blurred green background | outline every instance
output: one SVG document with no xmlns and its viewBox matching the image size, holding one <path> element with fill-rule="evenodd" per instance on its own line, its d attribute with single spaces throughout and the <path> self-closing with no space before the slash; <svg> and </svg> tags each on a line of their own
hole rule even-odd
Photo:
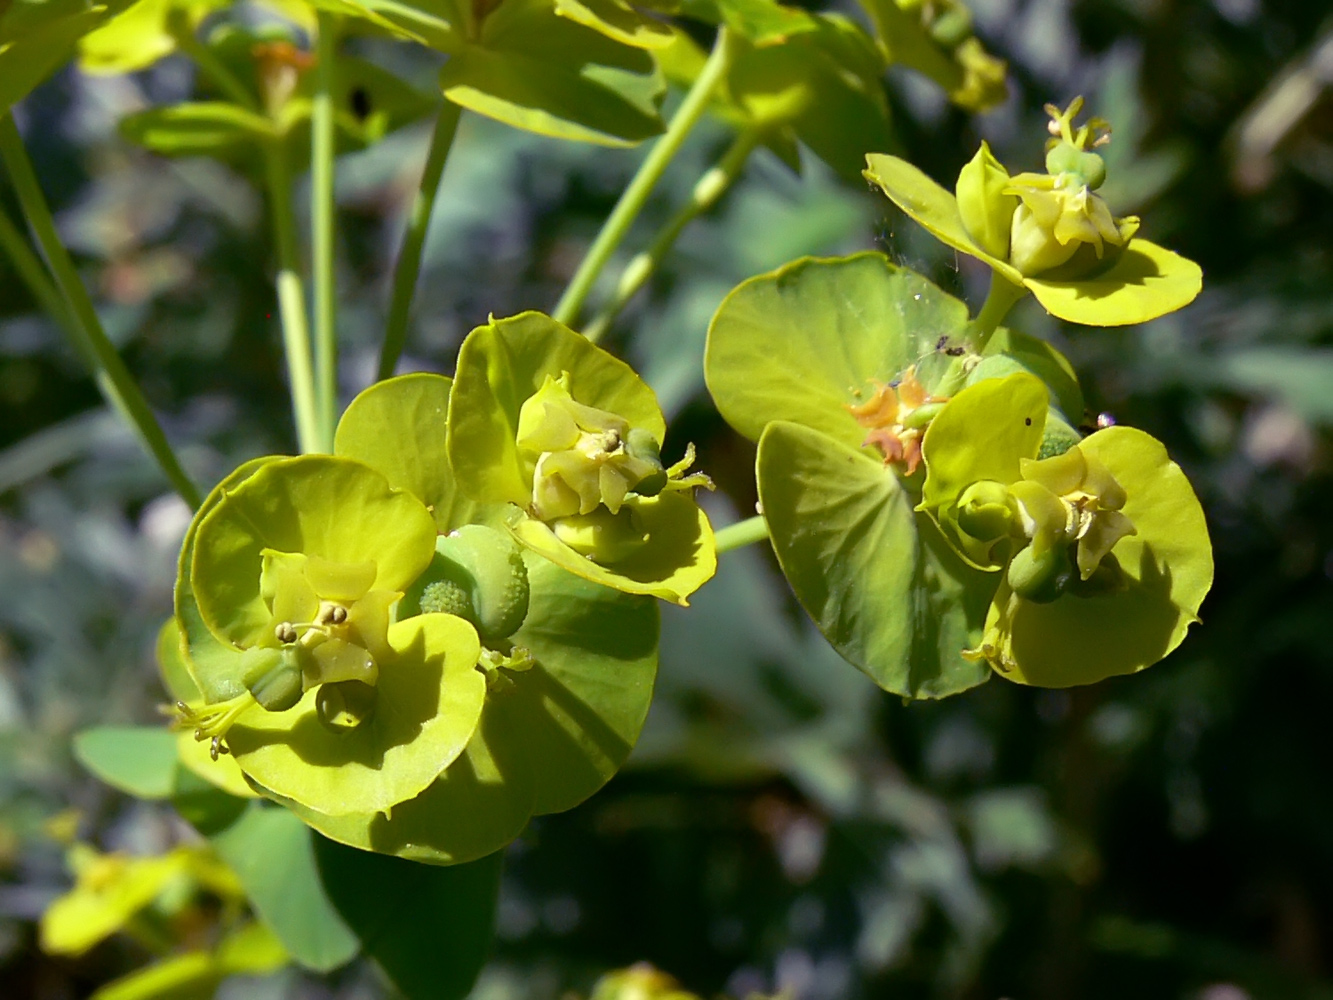
<svg viewBox="0 0 1333 1000">
<path fill-rule="evenodd" d="M 1115 127 L 1106 195 L 1117 214 L 1142 213 L 1146 235 L 1201 262 L 1206 290 L 1188 309 L 1138 329 L 1070 330 L 1024 302 L 1013 324 L 1053 339 L 1077 365 L 1094 408 L 1161 437 L 1202 495 L 1217 552 L 1217 583 L 1185 645 L 1148 673 L 1066 692 L 1026 690 L 999 680 L 942 704 L 902 704 L 838 659 L 811 629 L 762 546 L 731 553 L 689 610 L 665 608 L 658 692 L 644 737 L 625 771 L 580 809 L 539 820 L 509 849 L 495 953 L 476 1000 L 561 997 L 613 967 L 648 959 L 701 994 L 786 990 L 792 998 L 1190 998 L 1200 1000 L 1333 997 L 1333 652 L 1333 468 L 1333 26 L 1321 5 L 1295 0 L 974 0 L 979 32 L 1010 63 L 1011 100 L 979 119 L 950 108 L 932 84 L 892 71 L 888 83 L 900 152 L 947 185 L 983 137 L 1014 170 L 1039 166 L 1045 103 L 1083 94 Z M 72 762 L 70 735 L 93 722 L 152 722 L 160 698 L 151 640 L 169 610 L 175 553 L 189 515 L 100 400 L 65 341 L 0 261 L 0 996 L 75 998 L 145 960 L 133 945 L 113 940 L 75 961 L 40 954 L 33 921 L 70 882 L 49 820 L 75 808 L 82 835 L 111 850 L 162 851 L 184 834 L 167 808 L 114 794 Z M 175 56 L 134 77 L 90 79 L 68 70 L 30 96 L 18 114 L 48 194 L 111 332 L 200 482 L 213 483 L 244 457 L 294 448 L 282 375 L 263 199 L 240 175 L 212 162 L 158 160 L 117 137 L 121 115 L 189 93 L 189 65 Z M 810 156 L 802 178 L 761 152 L 715 214 L 688 228 L 666 266 L 615 327 L 610 343 L 643 370 L 672 419 L 671 457 L 693 439 L 721 489 L 709 508 L 720 523 L 753 510 L 752 448 L 722 425 L 702 388 L 701 358 L 708 317 L 734 283 L 799 256 L 877 247 L 979 305 L 985 276 L 929 239 L 883 199 L 841 183 Z M 642 154 L 536 139 L 466 113 L 433 223 L 405 369 L 447 370 L 462 335 L 486 317 L 551 306 Z M 371 379 L 393 257 L 428 135 L 417 126 L 339 161 L 341 322 L 346 399 Z M 385 992 L 373 969 L 357 966 L 326 978 L 288 971 L 222 987 L 229 998 L 376 998 Z M 636 227 L 625 253 L 641 247 L 728 142 L 719 127 L 698 130 Z M 365 42 L 363 51 L 428 87 L 435 67 Z"/>
</svg>

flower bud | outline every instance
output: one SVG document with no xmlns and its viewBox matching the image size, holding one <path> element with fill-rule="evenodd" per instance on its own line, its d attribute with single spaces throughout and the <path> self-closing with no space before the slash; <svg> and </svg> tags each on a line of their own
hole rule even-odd
<svg viewBox="0 0 1333 1000">
<path fill-rule="evenodd" d="M 1010 533 L 1015 517 L 1010 501 L 1008 489 L 999 482 L 984 480 L 972 484 L 961 494 L 957 503 L 957 523 L 962 531 L 982 542 L 995 541 Z"/>
<path fill-rule="evenodd" d="M 1007 171 L 991 152 L 984 140 L 976 155 L 960 172 L 956 186 L 956 194 L 959 212 L 965 227 L 974 241 L 989 254 L 1002 260 L 1009 257 L 1012 221 L 1019 202 L 1017 195 L 1008 192 L 1011 180 Z"/>
</svg>

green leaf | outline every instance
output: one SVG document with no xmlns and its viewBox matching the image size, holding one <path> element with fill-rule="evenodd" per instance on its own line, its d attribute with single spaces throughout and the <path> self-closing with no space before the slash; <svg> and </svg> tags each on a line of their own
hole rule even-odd
<svg viewBox="0 0 1333 1000">
<path fill-rule="evenodd" d="M 448 868 L 425 868 L 402 860 L 350 849 L 320 838 L 316 850 L 319 867 L 331 899 L 363 942 L 366 954 L 373 957 L 407 1000 L 461 1000 L 468 995 L 486 961 L 492 940 L 502 863 L 499 854 L 472 863 Z"/>
<path fill-rule="evenodd" d="M 665 436 L 665 424 L 653 390 L 626 364 L 543 313 L 529 312 L 473 329 L 460 348 L 448 429 L 448 453 L 461 490 L 481 502 L 512 502 L 525 506 L 532 502 L 534 462 L 522 458 L 515 444 L 520 411 L 524 402 L 541 388 L 548 375 L 557 378 L 569 372 L 568 391 L 579 403 L 620 415 L 633 427 L 646 429 L 659 444 Z"/>
<path fill-rule="evenodd" d="M 799 7 L 782 5 L 771 0 L 684 0 L 680 7 L 680 14 L 718 25 L 724 24 L 738 35 L 759 46 L 774 45 L 800 33 L 816 30 L 815 16 Z"/>
<path fill-rule="evenodd" d="M 461 43 L 466 17 L 453 0 L 363 0 L 358 6 L 393 25 L 398 33 L 417 38 L 426 45 L 446 53 L 455 51 Z"/>
<path fill-rule="evenodd" d="M 1134 525 L 1137 533 L 1120 539 L 1113 548 L 1125 585 L 1110 593 L 1089 597 L 1066 595 L 1046 605 L 1011 597 L 1007 583 L 1002 586 L 987 617 L 985 644 L 1006 654 L 1001 676 L 1022 683 L 1045 687 L 1062 687 L 1092 683 L 1111 676 L 1137 672 L 1161 660 L 1179 645 L 1190 625 L 1199 620 L 1197 612 L 1213 580 L 1212 550 L 1203 511 L 1183 471 L 1170 459 L 1161 443 L 1140 430 L 1113 426 L 1090 435 L 1078 445 L 1088 455 L 1099 459 L 1128 495 L 1122 511 Z"/>
<path fill-rule="evenodd" d="M 134 72 L 147 67 L 177 50 L 177 40 L 170 27 L 169 18 L 177 11 L 190 31 L 210 13 L 227 5 L 227 0 L 138 0 L 103 26 L 83 37 L 79 45 L 79 68 L 88 74 L 121 74 Z"/>
<path fill-rule="evenodd" d="M 609 565 L 599 564 L 582 555 L 559 539 L 548 525 L 538 519 L 521 516 L 510 528 L 521 543 L 569 572 L 593 582 L 628 593 L 650 595 L 684 606 L 688 605 L 687 597 L 710 579 L 717 569 L 714 537 L 706 515 L 689 496 L 672 492 L 649 498 L 632 497 L 626 501 L 646 539 L 645 543 L 632 554 Z"/>
<path fill-rule="evenodd" d="M 277 130 L 269 118 L 236 105 L 220 101 L 187 103 L 150 109 L 125 117 L 120 124 L 121 134 L 128 140 L 160 154 L 172 156 L 214 156 L 250 151 L 254 147 L 277 140 Z"/>
<path fill-rule="evenodd" d="M 1065 417 L 1076 424 L 1081 420 L 1085 411 L 1084 398 L 1072 365 L 1058 350 L 1045 341 L 1005 327 L 996 329 L 983 350 L 984 359 L 1003 357 L 1012 360 L 1016 370 L 1025 370 L 1041 379 L 1050 391 L 1053 403 Z M 988 363 L 983 360 L 973 375 Z"/>
<path fill-rule="evenodd" d="M 445 97 L 463 107 L 537 134 L 613 146 L 630 146 L 663 130 L 658 108 L 665 86 L 650 56 L 642 50 L 622 44 L 558 14 L 549 0 L 505 0 L 483 23 L 479 39 L 462 47 L 442 68 L 440 80 Z"/>
<path fill-rule="evenodd" d="M 768 425 L 759 444 L 757 471 L 760 500 L 778 562 L 799 600 L 825 637 L 841 655 L 886 690 L 909 698 L 942 698 L 980 684 L 988 678 L 987 666 L 962 658 L 962 651 L 975 645 L 995 581 L 966 567 L 950 552 L 927 519 L 916 514 L 894 471 L 861 451 L 800 424 L 776 420 Z"/>
<path fill-rule="evenodd" d="M 287 953 L 273 934 L 261 924 L 251 922 L 233 931 L 220 942 L 215 952 L 199 950 L 171 956 L 152 963 L 102 986 L 91 995 L 92 1000 L 211 1000 L 223 980 L 232 975 L 261 975 L 275 971 L 287 962 Z"/>
<path fill-rule="evenodd" d="M 227 733 L 227 743 L 244 772 L 265 788 L 319 812 L 332 815 L 384 811 L 421 793 L 463 750 L 477 726 L 486 692 L 485 677 L 475 669 L 481 647 L 473 626 L 451 615 L 425 614 L 391 625 L 387 638 L 396 656 L 381 665 L 371 717 L 351 730 L 335 730 L 322 722 L 316 708 L 317 690 L 308 691 L 296 706 L 280 713 L 256 707 L 243 714 Z"/>
<path fill-rule="evenodd" d="M 921 444 L 927 472 L 920 506 L 935 520 L 947 541 L 972 565 L 985 570 L 999 570 L 1009 554 L 971 537 L 958 528 L 955 505 L 959 495 L 976 481 L 989 480 L 1007 485 L 1020 479 L 1020 460 L 1035 458 L 1039 452 L 1050 398 L 1046 385 L 1030 374 L 1018 373 L 1006 377 L 981 381 L 956 394 L 929 426 Z"/>
<path fill-rule="evenodd" d="M 954 194 L 942 187 L 913 165 L 895 156 L 873 153 L 867 155 L 865 177 L 880 187 L 889 198 L 912 218 L 948 246 L 982 260 L 1014 284 L 1023 284 L 1023 277 L 1015 267 L 988 254 L 971 239 L 962 220 Z"/>
<path fill-rule="evenodd" d="M 218 640 L 203 621 L 190 582 L 190 571 L 193 561 L 194 543 L 200 523 L 217 505 L 226 493 L 269 462 L 277 460 L 276 456 L 265 456 L 242 463 L 211 490 L 194 515 L 182 543 L 174 591 L 175 618 L 180 634 L 180 653 L 192 681 L 208 703 L 221 702 L 237 696 L 246 690 L 241 676 L 244 668 L 233 647 Z M 177 698 L 188 702 L 190 698 Z"/>
<path fill-rule="evenodd" d="M 81 764 L 101 780 L 126 793 L 142 799 L 161 799 L 170 797 L 175 790 L 177 771 L 177 735 L 165 728 L 130 726 L 104 726 L 81 731 L 73 739 L 73 753 Z"/>
<path fill-rule="evenodd" d="M 1142 323 L 1182 308 L 1197 296 L 1202 286 L 1202 271 L 1196 263 L 1146 240 L 1135 238 L 1106 272 L 1076 281 L 1057 281 L 1039 278 L 1025 278 L 1023 282 L 1048 312 L 1064 320 L 1094 326 L 1116 326 Z"/>
<path fill-rule="evenodd" d="M 942 45 L 933 37 L 923 18 L 924 11 L 935 8 L 924 5 L 904 5 L 892 0 L 861 0 L 861 4 L 873 23 L 878 43 L 887 62 L 908 67 L 932 80 L 946 91 L 952 101 L 970 111 L 979 112 L 989 110 L 1004 101 L 1007 95 L 1004 62 L 986 53 L 976 38 L 970 35 L 952 48 Z"/>
<path fill-rule="evenodd" d="M 488 855 L 515 839 L 532 815 L 563 811 L 589 798 L 618 770 L 637 741 L 652 698 L 657 662 L 658 611 L 655 601 L 600 587 L 568 573 L 534 553 L 526 554 L 532 596 L 527 620 L 510 641 L 532 652 L 536 664 L 525 672 L 504 672 L 506 683 L 488 694 L 479 724 L 464 753 L 422 795 L 394 807 L 389 815 L 326 816 L 288 802 L 297 815 L 332 839 L 359 848 L 437 864 L 465 862 Z"/>
<path fill-rule="evenodd" d="M 813 30 L 798 32 L 777 45 L 742 47 L 726 79 L 726 97 L 741 109 L 754 129 L 786 128 L 845 178 L 859 179 L 866 149 L 882 148 L 892 142 L 888 108 L 882 81 L 884 65 L 871 40 L 857 24 L 835 15 L 818 14 Z"/>
<path fill-rule="evenodd" d="M 651 702 L 657 666 L 658 608 L 653 600 L 598 586 L 532 554 L 527 559 L 531 590 L 530 611 L 522 628 L 512 637 L 515 644 L 530 649 L 538 664 L 531 670 L 512 676 L 514 687 L 496 698 L 497 738 L 521 750 L 522 765 L 532 774 L 537 796 L 532 810 L 537 815 L 565 811 L 590 797 L 622 766 L 637 741 Z"/>
<path fill-rule="evenodd" d="M 622 0 L 555 0 L 556 13 L 625 45 L 641 48 L 654 49 L 670 45 L 675 37 L 671 26 L 665 22 L 643 14 Z"/>
<path fill-rule="evenodd" d="M 446 431 L 452 381 L 446 377 L 425 372 L 400 376 L 374 384 L 354 398 L 337 425 L 334 454 L 361 461 L 384 476 L 392 486 L 409 492 L 429 508 L 440 533 L 476 520 L 483 508 L 457 491 L 446 451 Z"/>
<path fill-rule="evenodd" d="M 330 900 L 317 865 L 314 846 L 315 834 L 289 811 L 256 802 L 232 825 L 210 838 L 215 848 L 239 878 L 258 916 L 273 930 L 296 962 L 317 971 L 329 971 L 349 961 L 360 948 L 358 939 Z"/>
<path fill-rule="evenodd" d="M 104 23 L 127 4 L 128 0 L 94 4 L 88 0 L 46 0 L 46 2 L 17 2 L 0 11 L 0 113 L 6 113 L 49 75 L 69 60 L 79 40 Z"/>
<path fill-rule="evenodd" d="M 722 302 L 710 326 L 705 361 L 706 382 L 722 416 L 743 436 L 757 441 L 769 421 L 782 419 L 804 424 L 854 448 L 860 446 L 866 434 L 847 408 L 876 383 L 889 383 L 923 355 L 933 351 L 940 338 L 961 336 L 968 321 L 966 306 L 915 273 L 892 265 L 881 253 L 869 252 L 835 260 L 806 258 L 742 283 Z"/>
<path fill-rule="evenodd" d="M 305 554 L 347 566 L 374 561 L 376 572 L 371 590 L 402 591 L 427 567 L 434 553 L 435 523 L 422 503 L 411 494 L 391 488 L 383 476 L 357 461 L 330 456 L 308 455 L 268 462 L 228 492 L 200 522 L 194 541 L 190 579 L 202 618 L 214 634 L 242 649 L 271 641 L 271 612 L 259 590 L 264 551 Z"/>
</svg>

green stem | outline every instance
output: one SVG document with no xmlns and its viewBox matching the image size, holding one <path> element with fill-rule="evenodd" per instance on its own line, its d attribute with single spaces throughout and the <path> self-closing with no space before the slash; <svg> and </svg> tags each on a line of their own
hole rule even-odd
<svg viewBox="0 0 1333 1000">
<path fill-rule="evenodd" d="M 619 245 L 656 184 L 694 126 L 702 116 L 715 89 L 727 74 L 735 55 L 735 46 L 730 30 L 721 26 L 711 54 L 677 111 L 665 133 L 652 148 L 612 211 L 556 306 L 552 315 L 558 321 L 567 325 L 575 323 L 585 301 L 601 271 Z"/>
<path fill-rule="evenodd" d="M 259 107 L 257 98 L 208 47 L 200 42 L 196 36 L 194 29 L 184 11 L 175 10 L 168 19 L 168 27 L 180 50 L 192 59 L 200 70 L 209 77 L 226 98 L 245 108 L 257 111 Z"/>
<path fill-rule="evenodd" d="M 298 255 L 291 189 L 292 183 L 282 138 L 266 144 L 265 163 L 278 259 L 277 294 L 298 441 L 302 454 L 319 450 L 319 423 L 317 417 L 310 338 Z"/>
<path fill-rule="evenodd" d="M 0 248 L 9 259 L 39 305 L 73 336 L 78 337 L 74 330 L 74 320 L 59 291 L 51 281 L 44 266 L 19 229 L 4 212 L 0 212 Z"/>
<path fill-rule="evenodd" d="M 396 264 L 385 338 L 381 353 L 378 376 L 382 380 L 391 377 L 406 342 L 410 312 L 420 268 L 422 252 L 438 189 L 459 122 L 461 107 L 446 100 L 436 120 L 422 177 L 412 204 L 402 246 Z"/>
<path fill-rule="evenodd" d="M 993 270 L 987 297 L 979 313 L 973 321 L 972 344 L 973 349 L 980 353 L 984 349 L 994 331 L 1004 319 L 1014 304 L 1027 294 L 1027 289 L 1023 286 L 1015 284 Z"/>
<path fill-rule="evenodd" d="M 698 216 L 709 211 L 738 178 L 751 153 L 763 136 L 758 130 L 747 130 L 738 135 L 721 160 L 704 174 L 696 184 L 689 199 L 665 225 L 649 247 L 634 257 L 625 268 L 612 298 L 584 330 L 588 339 L 597 343 L 628 302 L 653 274 L 686 226 Z"/>
<path fill-rule="evenodd" d="M 24 215 L 45 258 L 55 284 L 64 300 L 55 317 L 66 326 L 76 347 L 89 366 L 105 399 L 136 429 L 142 441 L 179 494 L 193 508 L 197 508 L 201 499 L 198 491 L 184 471 L 140 389 L 107 336 L 91 300 L 60 238 L 20 135 L 11 115 L 0 117 L 0 158 L 4 161 Z M 16 257 L 16 264 L 23 275 L 26 266 Z"/>
<path fill-rule="evenodd" d="M 336 19 L 320 11 L 316 47 L 315 93 L 312 108 L 311 226 L 315 343 L 315 374 L 318 450 L 331 452 L 337 413 L 338 384 L 337 380 L 338 348 L 336 318 L 335 231 L 336 214 L 335 193 L 335 102 L 337 30 Z"/>
<path fill-rule="evenodd" d="M 762 515 L 757 515 L 729 525 L 717 531 L 715 535 L 716 552 L 720 554 L 761 541 L 769 537 L 768 527 Z"/>
</svg>

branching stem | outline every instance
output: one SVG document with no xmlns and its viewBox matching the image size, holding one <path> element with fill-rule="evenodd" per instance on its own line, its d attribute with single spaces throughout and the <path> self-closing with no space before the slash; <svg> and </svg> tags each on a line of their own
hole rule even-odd
<svg viewBox="0 0 1333 1000">
<path fill-rule="evenodd" d="M 315 342 L 315 400 L 317 412 L 317 449 L 331 453 L 337 413 L 338 381 L 337 377 L 338 349 L 336 313 L 335 233 L 336 229 L 335 178 L 335 88 L 336 82 L 337 18 L 320 11 L 316 44 L 315 93 L 312 109 L 311 225 Z"/>
<path fill-rule="evenodd" d="M 623 239 L 665 170 L 703 114 L 715 89 L 725 77 L 734 59 L 735 44 L 729 28 L 720 28 L 711 54 L 677 111 L 666 131 L 649 152 L 607 219 L 560 299 L 552 315 L 558 321 L 570 326 L 576 322 L 588 295 L 601 272 Z"/>
<path fill-rule="evenodd" d="M 729 525 L 717 531 L 715 535 L 716 551 L 720 554 L 761 541 L 769 537 L 768 527 L 762 515 L 757 515 Z"/>
<path fill-rule="evenodd" d="M 278 260 L 276 283 L 280 318 L 299 447 L 302 453 L 318 452 L 320 443 L 310 339 L 297 245 L 295 220 L 292 205 L 292 181 L 282 140 L 278 139 L 265 146 L 265 168 Z"/>
<path fill-rule="evenodd" d="M 423 248 L 437 193 L 459 122 L 461 107 L 447 100 L 440 111 L 435 124 L 425 166 L 418 189 L 414 197 L 395 270 L 385 338 L 379 363 L 378 378 L 382 380 L 392 376 L 406 342 L 411 307 L 419 274 Z"/>
<path fill-rule="evenodd" d="M 612 298 L 584 330 L 586 337 L 595 343 L 600 339 L 628 302 L 655 272 L 686 226 L 698 216 L 709 211 L 738 178 L 751 153 L 763 136 L 758 130 L 746 130 L 738 135 L 722 158 L 702 176 L 695 186 L 689 199 L 663 227 L 648 248 L 634 257 L 625 268 Z"/>
<path fill-rule="evenodd" d="M 987 297 L 980 311 L 973 322 L 972 348 L 980 353 L 984 349 L 994 331 L 998 327 L 1010 310 L 1028 292 L 1025 287 L 1015 284 L 993 270 Z"/>
</svg>

